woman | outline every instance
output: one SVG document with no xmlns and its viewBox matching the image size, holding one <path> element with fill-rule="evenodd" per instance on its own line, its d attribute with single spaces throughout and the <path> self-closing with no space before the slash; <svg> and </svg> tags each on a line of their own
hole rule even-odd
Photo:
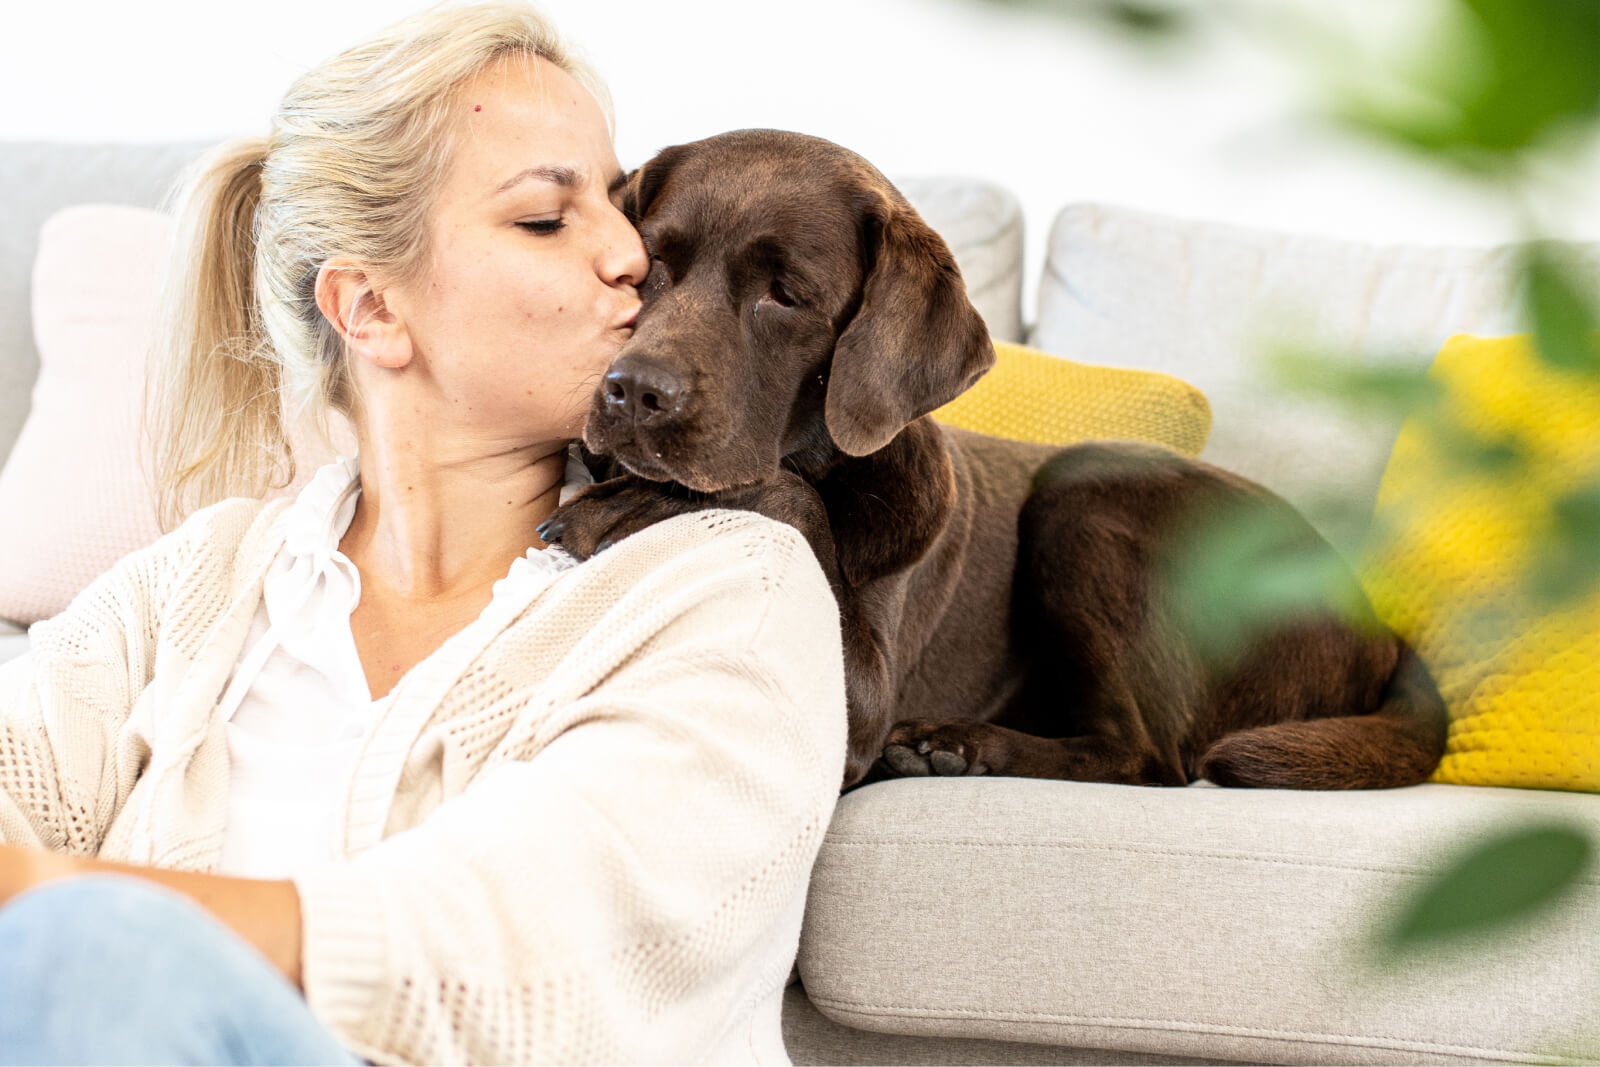
<svg viewBox="0 0 1600 1067">
<path fill-rule="evenodd" d="M 285 97 L 270 138 L 213 155 L 189 197 L 186 285 L 171 311 L 158 446 L 160 479 L 172 503 L 259 492 L 287 453 L 285 429 L 307 405 L 349 417 L 360 459 L 325 466 L 293 502 L 231 498 L 194 512 L 175 532 L 106 573 L 62 615 L 33 629 L 33 652 L 0 672 L 0 1060 L 226 1062 L 784 1061 L 777 1012 L 797 941 L 805 885 L 843 773 L 845 715 L 835 600 L 803 540 L 792 529 L 746 513 L 711 511 L 654 526 L 580 565 L 534 532 L 584 476 L 567 455 L 597 377 L 629 335 L 649 261 L 612 197 L 621 181 L 600 86 L 527 8 L 493 5 L 428 11 L 304 75 Z"/>
</svg>

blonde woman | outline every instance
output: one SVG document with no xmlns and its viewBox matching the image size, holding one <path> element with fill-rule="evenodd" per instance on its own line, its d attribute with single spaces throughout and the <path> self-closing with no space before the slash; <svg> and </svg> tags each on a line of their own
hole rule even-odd
<svg viewBox="0 0 1600 1067">
<path fill-rule="evenodd" d="M 613 198 L 621 180 L 602 88 L 534 13 L 517 5 L 433 9 L 305 74 L 288 92 L 267 139 L 214 154 L 189 197 L 186 283 L 173 308 L 160 385 L 159 470 L 173 510 L 205 504 L 156 545 L 125 560 L 34 634 L 31 654 L 0 669 L 0 1056 L 12 1062 L 784 1062 L 778 1004 L 795 953 L 807 877 L 842 777 L 846 718 L 835 600 L 802 538 L 789 528 L 747 513 L 707 512 L 654 526 L 583 564 L 539 542 L 535 529 L 585 477 L 567 455 L 597 376 L 629 336 L 648 259 Z M 323 467 L 293 501 L 252 500 L 289 458 L 285 429 L 307 406 L 348 416 L 360 458 Z"/>
</svg>

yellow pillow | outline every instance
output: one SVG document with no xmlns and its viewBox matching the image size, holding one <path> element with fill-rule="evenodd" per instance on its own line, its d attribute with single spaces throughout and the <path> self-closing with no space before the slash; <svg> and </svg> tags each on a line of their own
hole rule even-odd
<svg viewBox="0 0 1600 1067">
<path fill-rule="evenodd" d="M 1363 576 L 1379 617 L 1412 642 L 1438 682 L 1451 714 L 1447 752 L 1433 780 L 1461 784 L 1600 791 L 1600 588 L 1556 608 L 1541 606 L 1528 590 L 1529 568 L 1538 564 L 1530 542 L 1550 520 L 1549 502 L 1600 476 L 1600 383 L 1553 369 L 1542 361 L 1526 337 L 1483 339 L 1458 335 L 1445 345 L 1429 374 L 1442 388 L 1437 418 L 1413 417 L 1403 428 L 1384 474 L 1377 504 L 1375 545 L 1363 562 Z M 1527 463 L 1496 471 L 1462 465 L 1463 441 L 1447 429 L 1452 424 L 1485 441 L 1518 441 Z"/>
<path fill-rule="evenodd" d="M 932 413 L 934 418 L 947 424 L 987 434 L 1038 443 L 1062 445 L 1090 439 L 1129 438 L 1155 442 L 1192 456 L 1202 450 L 1211 426 L 1211 408 L 1200 390 L 1174 377 L 1152 371 L 1080 364 L 1016 344 L 997 342 L 997 365 L 966 393 Z"/>
</svg>

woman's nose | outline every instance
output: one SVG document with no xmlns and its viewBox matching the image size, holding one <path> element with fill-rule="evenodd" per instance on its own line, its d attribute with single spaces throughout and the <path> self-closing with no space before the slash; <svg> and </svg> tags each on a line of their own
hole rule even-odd
<svg viewBox="0 0 1600 1067">
<path fill-rule="evenodd" d="M 606 233 L 604 250 L 600 266 L 604 279 L 610 284 L 628 284 L 636 287 L 642 284 L 648 272 L 649 261 L 640 235 L 620 210 L 613 210 Z"/>
</svg>

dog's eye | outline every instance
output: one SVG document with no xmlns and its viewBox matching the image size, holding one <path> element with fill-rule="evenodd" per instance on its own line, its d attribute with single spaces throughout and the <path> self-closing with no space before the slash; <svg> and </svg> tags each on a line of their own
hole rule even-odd
<svg viewBox="0 0 1600 1067">
<path fill-rule="evenodd" d="M 774 279 L 770 285 L 768 293 L 761 298 L 760 303 L 765 304 L 770 303 L 786 308 L 793 307 L 796 302 L 792 295 L 784 288 L 780 281 Z"/>
</svg>

